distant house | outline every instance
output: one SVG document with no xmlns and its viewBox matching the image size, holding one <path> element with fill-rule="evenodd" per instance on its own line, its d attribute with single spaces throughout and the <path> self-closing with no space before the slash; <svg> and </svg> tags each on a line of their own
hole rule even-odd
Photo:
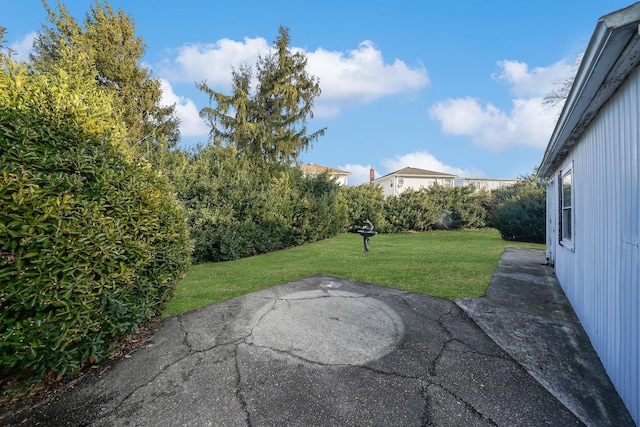
<svg viewBox="0 0 640 427">
<path fill-rule="evenodd" d="M 309 175 L 311 176 L 320 174 L 326 172 L 332 177 L 333 177 L 338 184 L 343 185 L 347 185 L 348 181 L 348 177 L 352 174 L 350 172 L 337 169 L 325 166 L 318 165 L 312 164 L 306 164 L 299 167 L 305 175 Z"/>
<path fill-rule="evenodd" d="M 512 185 L 520 181 L 519 179 L 511 179 L 489 178 L 456 178 L 455 183 L 455 187 L 463 187 L 474 186 L 478 190 L 485 190 L 490 192 L 498 189 L 507 187 Z"/>
<path fill-rule="evenodd" d="M 640 200 L 640 39 L 638 32 L 640 21 L 640 2 L 599 19 L 539 168 L 538 175 L 548 180 L 547 195 L 547 255 L 563 288 L 619 394 L 625 403 L 636 423 L 640 425 L 640 260 L 639 256 Z"/>
<path fill-rule="evenodd" d="M 397 196 L 408 189 L 417 190 L 421 188 L 428 188 L 435 184 L 447 187 L 462 187 L 473 186 L 478 190 L 482 190 L 491 191 L 512 185 L 519 181 L 515 179 L 473 178 L 462 178 L 455 175 L 420 169 L 407 167 L 373 180 L 373 172 L 371 175 L 371 183 L 380 185 L 383 190 L 385 198 L 389 196 Z"/>
<path fill-rule="evenodd" d="M 409 167 L 404 168 L 371 181 L 371 183 L 380 185 L 383 191 L 385 198 L 391 196 L 396 196 L 409 189 L 417 190 L 421 188 L 428 188 L 436 184 L 447 187 L 454 187 L 456 175 L 454 175 L 426 170 Z"/>
</svg>

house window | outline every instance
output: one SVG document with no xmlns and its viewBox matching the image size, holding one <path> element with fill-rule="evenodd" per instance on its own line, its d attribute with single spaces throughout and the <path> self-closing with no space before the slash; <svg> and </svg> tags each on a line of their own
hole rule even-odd
<svg viewBox="0 0 640 427">
<path fill-rule="evenodd" d="M 403 186 L 403 178 L 398 178 L 398 183 L 397 187 L 399 188 Z"/>
<path fill-rule="evenodd" d="M 573 223 L 572 200 L 572 171 L 571 169 L 562 175 L 561 184 L 561 216 L 560 220 L 561 222 L 560 226 L 561 232 L 561 241 L 570 245 L 572 245 L 573 237 Z"/>
</svg>

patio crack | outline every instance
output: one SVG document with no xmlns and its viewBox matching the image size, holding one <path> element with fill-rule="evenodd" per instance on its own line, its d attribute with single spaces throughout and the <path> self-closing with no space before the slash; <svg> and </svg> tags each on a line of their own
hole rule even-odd
<svg viewBox="0 0 640 427">
<path fill-rule="evenodd" d="M 196 354 L 205 353 L 223 347 L 234 345 L 235 347 L 233 354 L 212 362 L 214 366 L 225 362 L 233 357 L 237 369 L 237 346 L 247 337 L 243 337 L 236 339 L 218 343 L 204 349 L 194 349 L 188 339 L 188 332 L 181 320 L 180 316 L 178 316 L 178 324 L 184 336 L 181 344 L 187 348 L 187 352 L 181 356 L 170 362 L 165 365 L 151 376 L 148 380 L 132 388 L 132 390 L 125 394 L 111 410 L 105 412 L 104 416 L 109 416 L 121 409 L 125 403 L 129 401 L 137 392 L 147 387 L 169 370 L 186 359 Z"/>
<path fill-rule="evenodd" d="M 430 383 L 425 389 L 425 399 L 427 402 L 427 407 L 424 415 L 423 422 L 422 426 L 429 426 L 433 424 L 429 419 L 429 402 L 430 398 L 428 388 L 431 387 L 437 388 L 454 399 L 462 403 L 466 410 L 470 412 L 473 416 L 496 427 L 500 425 L 497 422 L 478 410 L 468 401 L 442 385 L 437 383 Z"/>
<path fill-rule="evenodd" d="M 183 345 L 187 347 L 189 354 L 192 352 L 192 348 L 191 344 L 189 340 L 188 332 L 183 323 L 182 318 L 183 316 L 179 315 L 181 316 L 177 316 L 177 318 L 178 324 L 180 329 L 184 335 L 182 342 Z"/>
<path fill-rule="evenodd" d="M 235 374 L 236 378 L 235 391 L 235 395 L 240 405 L 242 411 L 245 417 L 246 425 L 250 427 L 252 425 L 251 420 L 251 415 L 248 409 L 246 401 L 243 395 L 242 384 L 242 375 L 239 363 L 238 358 L 239 345 L 235 345 L 233 357 L 234 357 Z"/>
</svg>

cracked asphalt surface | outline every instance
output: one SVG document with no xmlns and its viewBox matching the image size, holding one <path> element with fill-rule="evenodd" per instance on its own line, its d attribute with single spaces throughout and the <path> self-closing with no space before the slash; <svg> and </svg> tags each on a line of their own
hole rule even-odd
<svg viewBox="0 0 640 427">
<path fill-rule="evenodd" d="M 164 320 L 150 347 L 138 351 L 100 376 L 90 378 L 19 420 L 20 425 L 61 426 L 535 426 L 614 425 L 631 420 L 605 375 L 584 377 L 592 383 L 555 384 L 553 377 L 572 366 L 573 361 L 554 362 L 554 357 L 572 357 L 539 352 L 545 336 L 562 339 L 558 333 L 545 335 L 548 328 L 566 331 L 580 341 L 587 337 L 576 333 L 575 318 L 569 305 L 558 301 L 557 283 L 533 280 L 540 292 L 532 292 L 527 286 L 515 287 L 519 280 L 530 284 L 525 275 L 538 274 L 541 252 L 507 249 L 485 297 L 456 302 L 326 275 L 316 276 L 278 286 Z M 579 364 L 589 372 L 602 369 L 589 344 L 570 347 L 569 352 L 580 352 Z M 569 310 L 569 314 L 556 316 L 553 322 L 539 316 L 517 323 L 529 306 L 544 308 L 547 303 L 554 303 L 552 313 Z M 509 339 L 511 323 L 519 327 L 525 323 L 537 333 L 535 339 Z M 507 303 L 515 295 L 520 298 L 543 298 L 528 305 L 526 300 L 519 300 L 521 310 L 509 310 Z M 606 410 L 588 411 L 581 407 L 594 404 Z M 508 271 L 514 260 L 518 271 Z M 569 329 L 559 322 L 574 322 Z M 549 298 L 546 288 L 556 291 Z M 578 397 L 587 388 L 587 398 Z M 544 378 L 547 369 L 552 378 Z"/>
</svg>

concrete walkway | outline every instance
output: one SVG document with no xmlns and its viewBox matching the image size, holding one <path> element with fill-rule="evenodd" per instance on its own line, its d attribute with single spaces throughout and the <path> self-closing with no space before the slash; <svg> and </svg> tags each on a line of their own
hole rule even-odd
<svg viewBox="0 0 640 427">
<path fill-rule="evenodd" d="M 164 320 L 150 347 L 138 351 L 105 372 L 82 381 L 74 388 L 28 414 L 17 414 L 8 425 L 73 426 L 521 426 L 632 425 L 631 419 L 617 396 L 548 267 L 541 265 L 545 255 L 536 251 L 507 249 L 484 298 L 450 301 L 336 277 L 320 275 L 279 286 Z"/>
<path fill-rule="evenodd" d="M 533 376 L 543 386 L 588 426 L 631 426 L 635 425 L 622 401 L 615 390 L 577 317 L 556 278 L 552 268 L 545 265 L 545 255 L 542 251 L 508 248 L 504 253 L 484 297 L 456 301 L 490 337 Z"/>
</svg>

